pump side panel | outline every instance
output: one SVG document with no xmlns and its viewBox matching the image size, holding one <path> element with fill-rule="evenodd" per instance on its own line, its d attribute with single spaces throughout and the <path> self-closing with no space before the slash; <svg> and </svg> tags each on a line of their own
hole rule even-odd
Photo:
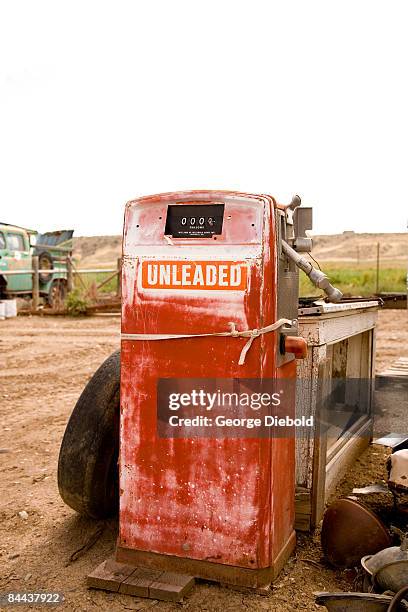
<svg viewBox="0 0 408 612">
<path fill-rule="evenodd" d="M 271 475 L 272 484 L 271 509 L 272 524 L 271 537 L 271 564 L 279 554 L 294 531 L 295 511 L 294 503 L 295 495 L 295 437 L 287 438 L 278 437 L 273 439 L 271 447 L 271 462 L 272 466 Z M 277 368 L 276 377 L 293 380 L 293 385 L 286 385 L 285 390 L 293 395 L 290 402 L 287 397 L 285 405 L 288 409 L 288 416 L 295 417 L 296 365 L 296 359 L 292 360 Z"/>
<path fill-rule="evenodd" d="M 245 340 L 225 337 L 176 339 L 161 341 L 122 340 L 121 385 L 120 511 L 119 545 L 123 547 L 210 561 L 255 569 L 269 566 L 272 552 L 271 487 L 276 485 L 271 477 L 273 439 L 158 439 L 156 429 L 156 387 L 158 378 L 256 378 L 273 375 L 276 334 L 269 334 L 255 339 L 242 367 L 237 364 Z M 228 323 L 233 320 L 239 329 L 252 329 L 272 323 L 276 315 L 275 274 L 274 237 L 268 234 L 273 225 L 271 201 L 267 198 L 224 193 L 205 192 L 198 194 L 173 194 L 128 204 L 125 223 L 124 249 L 122 333 L 209 333 L 229 330 Z M 142 260 L 159 261 L 245 261 L 247 265 L 247 284 L 245 291 L 183 290 L 179 289 L 147 290 L 140 285 Z M 163 235 L 168 202 L 190 203 L 194 200 L 225 202 L 225 218 L 223 232 L 217 239 L 174 240 L 169 244 Z M 281 506 L 277 503 L 274 512 L 281 513 Z M 276 523 L 284 525 L 285 519 L 279 518 Z"/>
</svg>

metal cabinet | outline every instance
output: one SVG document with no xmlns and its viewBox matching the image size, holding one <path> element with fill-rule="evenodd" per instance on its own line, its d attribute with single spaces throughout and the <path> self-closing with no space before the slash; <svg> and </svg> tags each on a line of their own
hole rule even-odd
<svg viewBox="0 0 408 612">
<path fill-rule="evenodd" d="M 378 302 L 372 300 L 340 304 L 322 304 L 309 308 L 300 309 L 299 324 L 300 334 L 307 340 L 309 351 L 307 359 L 299 362 L 297 367 L 298 389 L 296 405 L 297 415 L 314 416 L 314 427 L 298 431 L 296 443 L 296 529 L 308 531 L 317 526 L 323 515 L 325 502 L 333 488 L 353 461 L 370 442 L 372 426 L 372 398 L 375 361 L 375 328 L 377 316 Z M 326 421 L 321 413 L 324 397 L 330 397 L 330 402 L 336 401 L 347 406 L 358 406 L 356 413 L 343 411 L 343 422 Z"/>
</svg>

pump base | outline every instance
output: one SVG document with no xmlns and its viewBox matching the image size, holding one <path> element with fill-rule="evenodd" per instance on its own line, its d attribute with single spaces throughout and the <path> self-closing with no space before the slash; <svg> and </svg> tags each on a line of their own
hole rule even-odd
<svg viewBox="0 0 408 612">
<path fill-rule="evenodd" d="M 251 590 L 262 591 L 274 581 L 294 550 L 296 542 L 296 535 L 294 530 L 291 535 L 271 566 L 266 568 L 258 569 L 252 569 L 193 559 L 149 552 L 122 547 L 118 544 L 116 551 L 116 562 L 147 568 L 164 572 L 174 572 L 216 582 L 226 586 L 247 588 Z"/>
<path fill-rule="evenodd" d="M 109 558 L 97 567 L 92 573 L 87 576 L 87 587 L 140 597 L 143 597 L 165 601 L 180 602 L 186 594 L 191 591 L 195 583 L 194 578 L 190 576 L 130 565 L 116 562 L 113 558 Z"/>
</svg>

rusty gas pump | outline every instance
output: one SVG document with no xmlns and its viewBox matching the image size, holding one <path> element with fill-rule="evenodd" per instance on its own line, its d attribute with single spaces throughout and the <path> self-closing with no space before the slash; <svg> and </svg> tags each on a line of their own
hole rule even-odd
<svg viewBox="0 0 408 612">
<path fill-rule="evenodd" d="M 140 594 L 131 578 L 136 571 L 165 572 L 187 577 L 199 577 L 234 586 L 263 590 L 275 579 L 295 547 L 294 514 L 295 437 L 255 437 L 244 439 L 208 437 L 161 437 L 158 433 L 158 386 L 160 381 L 216 379 L 296 379 L 296 359 L 306 356 L 306 343 L 297 333 L 299 267 L 335 302 L 342 296 L 301 254 L 312 248 L 306 233 L 311 227 L 311 209 L 301 207 L 297 195 L 288 206 L 278 205 L 272 196 L 222 191 L 194 191 L 170 193 L 141 198 L 127 203 L 123 239 L 119 478 L 119 532 L 115 560 L 120 585 L 115 589 Z M 94 587 L 105 583 L 104 573 L 114 571 L 111 565 L 98 570 L 89 581 Z M 64 498 L 75 507 L 74 495 L 64 494 Z"/>
</svg>

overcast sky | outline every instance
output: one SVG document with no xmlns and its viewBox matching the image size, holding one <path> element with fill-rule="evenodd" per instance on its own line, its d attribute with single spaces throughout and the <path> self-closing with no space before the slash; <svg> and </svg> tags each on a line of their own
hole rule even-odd
<svg viewBox="0 0 408 612">
<path fill-rule="evenodd" d="M 285 203 L 297 192 L 305 204 L 314 206 L 314 230 L 318 233 L 334 233 L 352 229 L 358 231 L 405 231 L 408 217 L 407 163 L 408 67 L 407 3 L 403 1 L 378 2 L 374 0 L 285 2 L 224 0 L 36 1 L 1 0 L 0 9 L 0 220 L 43 230 L 72 226 L 78 235 L 121 233 L 124 203 L 136 196 L 181 189 L 218 188 L 270 193 Z"/>
</svg>

